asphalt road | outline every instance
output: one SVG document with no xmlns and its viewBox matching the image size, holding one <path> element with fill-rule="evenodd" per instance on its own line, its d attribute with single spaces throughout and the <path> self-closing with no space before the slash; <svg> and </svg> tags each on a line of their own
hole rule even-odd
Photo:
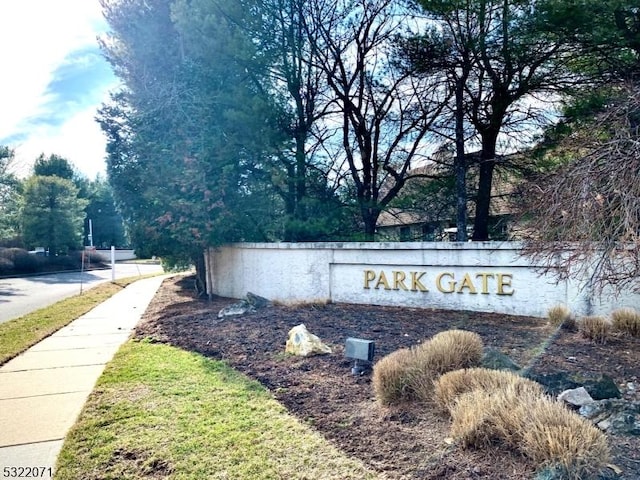
<svg viewBox="0 0 640 480">
<path fill-rule="evenodd" d="M 110 268 L 105 270 L 97 270 L 81 273 L 77 272 L 52 274 L 20 278 L 0 279 L 0 323 L 16 318 L 59 301 L 63 299 L 80 293 L 81 287 L 83 291 L 112 280 L 112 272 Z M 115 268 L 115 279 L 162 272 L 162 267 L 158 265 L 151 265 L 127 263 L 116 263 Z"/>
</svg>

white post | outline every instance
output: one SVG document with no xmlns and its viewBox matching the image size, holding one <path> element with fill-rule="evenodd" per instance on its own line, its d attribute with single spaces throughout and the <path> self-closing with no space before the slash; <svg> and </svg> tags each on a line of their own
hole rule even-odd
<svg viewBox="0 0 640 480">
<path fill-rule="evenodd" d="M 111 265 L 112 273 L 111 271 L 112 282 L 115 282 L 115 246 L 111 246 Z"/>
</svg>

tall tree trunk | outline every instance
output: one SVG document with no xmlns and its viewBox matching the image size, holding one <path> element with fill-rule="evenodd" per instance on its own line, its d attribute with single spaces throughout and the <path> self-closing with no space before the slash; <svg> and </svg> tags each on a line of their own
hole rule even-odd
<svg viewBox="0 0 640 480">
<path fill-rule="evenodd" d="M 296 234 L 293 226 L 295 223 L 296 201 L 295 196 L 296 174 L 295 165 L 287 163 L 286 165 L 287 175 L 287 190 L 284 196 L 285 217 L 284 242 L 294 242 L 296 239 Z"/>
<path fill-rule="evenodd" d="M 466 80 L 466 74 L 461 77 L 456 79 L 456 87 L 455 136 L 456 152 L 454 168 L 455 174 L 456 208 L 456 225 L 457 229 L 456 238 L 457 242 L 465 242 L 467 239 L 467 203 L 466 180 L 466 163 L 465 150 L 464 127 L 464 84 Z"/>
<path fill-rule="evenodd" d="M 296 168 L 295 199 L 296 203 L 295 212 L 295 216 L 296 220 L 302 221 L 306 220 L 307 214 L 305 205 L 306 189 L 306 180 L 307 170 L 305 146 L 306 142 L 306 132 L 301 132 L 296 135 Z"/>
<path fill-rule="evenodd" d="M 492 188 L 493 173 L 495 168 L 495 159 L 498 131 L 490 131 L 483 134 L 482 149 L 480 163 L 477 195 L 473 237 L 473 241 L 484 241 L 489 240 L 489 223 Z"/>
<path fill-rule="evenodd" d="M 196 269 L 196 273 L 195 288 L 198 295 L 199 296 L 205 295 L 207 291 L 206 284 L 206 263 L 205 259 L 204 252 L 195 255 L 194 261 Z"/>
<path fill-rule="evenodd" d="M 378 210 L 365 207 L 362 210 L 362 216 L 364 224 L 364 240 L 368 242 L 372 242 L 375 240 L 375 236 L 377 221 L 380 213 Z"/>
</svg>

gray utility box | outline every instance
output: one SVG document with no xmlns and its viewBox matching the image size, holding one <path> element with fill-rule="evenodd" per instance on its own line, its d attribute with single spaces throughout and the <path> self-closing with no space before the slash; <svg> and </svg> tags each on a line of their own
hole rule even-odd
<svg viewBox="0 0 640 480">
<path fill-rule="evenodd" d="M 352 359 L 372 362 L 374 357 L 375 349 L 375 345 L 373 341 L 354 338 L 347 338 L 345 348 L 345 356 Z"/>
</svg>

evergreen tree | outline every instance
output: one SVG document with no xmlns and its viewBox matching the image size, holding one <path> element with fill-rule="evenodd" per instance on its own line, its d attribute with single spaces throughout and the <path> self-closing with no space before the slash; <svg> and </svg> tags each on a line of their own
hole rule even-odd
<svg viewBox="0 0 640 480">
<path fill-rule="evenodd" d="M 41 246 L 45 247 L 51 255 L 64 254 L 81 246 L 81 238 L 86 200 L 78 198 L 78 190 L 70 180 L 54 176 L 40 176 L 34 175 L 25 181 L 22 202 L 21 215 L 22 231 L 25 244 L 30 248 Z"/>
</svg>

